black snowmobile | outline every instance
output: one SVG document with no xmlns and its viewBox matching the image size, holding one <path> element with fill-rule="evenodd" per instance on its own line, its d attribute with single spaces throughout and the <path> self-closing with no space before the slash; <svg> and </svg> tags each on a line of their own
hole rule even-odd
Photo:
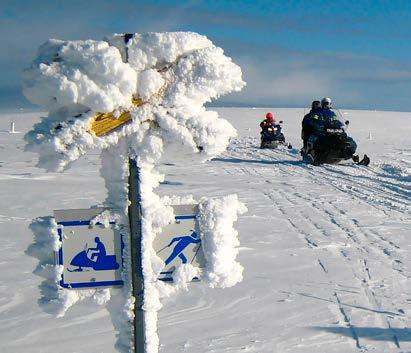
<svg viewBox="0 0 411 353">
<path fill-rule="evenodd" d="M 260 147 L 261 149 L 268 148 L 274 149 L 278 147 L 280 145 L 286 145 L 290 150 L 292 147 L 291 145 L 286 143 L 284 134 L 283 134 L 281 125 L 280 125 L 278 124 L 271 127 L 270 127 L 261 131 L 261 142 Z M 281 121 L 280 120 L 280 124 L 283 122 Z"/>
<path fill-rule="evenodd" d="M 323 130 L 313 133 L 308 139 L 306 148 L 301 150 L 301 153 L 303 160 L 314 165 L 319 165 L 324 163 L 331 164 L 336 164 L 343 160 L 347 160 L 352 159 L 356 164 L 367 165 L 370 163 L 370 159 L 366 154 L 360 162 L 358 155 L 355 155 L 357 145 L 353 139 L 347 135 L 344 129 L 344 125 L 340 120 L 335 120 L 330 122 L 321 129 Z M 346 125 L 348 125 L 349 121 L 346 121 Z"/>
</svg>

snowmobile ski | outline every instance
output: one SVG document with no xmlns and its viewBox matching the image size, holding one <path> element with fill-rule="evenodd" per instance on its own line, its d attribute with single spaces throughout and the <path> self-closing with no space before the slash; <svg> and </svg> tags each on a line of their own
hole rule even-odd
<svg viewBox="0 0 411 353">
<path fill-rule="evenodd" d="M 368 166 L 370 162 L 370 159 L 365 153 L 364 156 L 360 161 L 358 161 L 357 165 L 359 165 Z"/>
</svg>

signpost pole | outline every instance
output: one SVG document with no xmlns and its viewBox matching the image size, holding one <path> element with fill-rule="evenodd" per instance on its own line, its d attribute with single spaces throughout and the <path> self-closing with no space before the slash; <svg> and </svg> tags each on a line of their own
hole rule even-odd
<svg viewBox="0 0 411 353">
<path fill-rule="evenodd" d="M 141 211 L 140 179 L 139 170 L 136 161 L 130 158 L 129 161 L 129 199 L 130 203 L 128 211 L 129 211 L 130 235 L 131 259 L 132 293 L 135 299 L 134 308 L 134 353 L 145 353 L 145 340 L 144 317 L 144 311 L 142 308 L 144 301 L 144 282 L 142 270 L 141 247 L 141 239 L 142 235 L 141 228 L 141 220 L 142 216 Z"/>
</svg>

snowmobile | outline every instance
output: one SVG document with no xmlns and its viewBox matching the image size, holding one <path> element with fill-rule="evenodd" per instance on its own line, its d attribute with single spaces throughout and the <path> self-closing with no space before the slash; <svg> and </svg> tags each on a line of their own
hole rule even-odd
<svg viewBox="0 0 411 353">
<path fill-rule="evenodd" d="M 261 149 L 268 148 L 274 149 L 278 147 L 280 145 L 286 145 L 290 149 L 292 148 L 291 144 L 287 144 L 285 140 L 285 137 L 282 131 L 282 127 L 278 124 L 271 127 L 270 127 L 261 131 L 261 142 L 260 147 Z M 281 121 L 280 120 L 280 124 L 283 122 Z"/>
<path fill-rule="evenodd" d="M 87 248 L 87 244 L 85 249 L 74 256 L 70 263 L 70 265 L 78 267 L 74 269 L 67 268 L 69 272 L 79 272 L 88 271 L 83 269 L 84 268 L 92 269 L 96 271 L 109 270 L 115 270 L 119 268 L 119 265 L 116 260 L 116 255 L 111 255 L 101 254 L 94 248 Z"/>
<path fill-rule="evenodd" d="M 344 124 L 338 120 L 334 120 L 325 125 L 322 130 L 314 133 L 310 136 L 307 142 L 307 146 L 301 150 L 301 153 L 303 160 L 314 165 L 319 165 L 324 163 L 329 164 L 336 164 L 344 160 L 352 159 L 356 164 L 363 165 L 367 165 L 371 162 L 369 158 L 366 154 L 361 161 L 358 155 L 355 155 L 357 145 L 353 139 L 347 135 L 344 128 Z M 348 125 L 349 121 L 345 121 L 345 125 Z"/>
</svg>

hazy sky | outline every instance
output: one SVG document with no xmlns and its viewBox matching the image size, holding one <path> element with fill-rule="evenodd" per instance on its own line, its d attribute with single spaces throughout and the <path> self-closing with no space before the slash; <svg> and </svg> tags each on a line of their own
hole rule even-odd
<svg viewBox="0 0 411 353">
<path fill-rule="evenodd" d="M 11 106 L 24 106 L 21 90 L 22 72 L 35 57 L 37 48 L 49 38 L 73 40 L 78 39 L 101 39 L 106 35 L 112 33 L 159 31 L 194 31 L 205 35 L 219 46 L 241 66 L 247 87 L 240 93 L 227 96 L 217 102 L 234 105 L 307 106 L 313 99 L 325 96 L 331 96 L 337 106 L 348 108 L 397 110 L 411 111 L 411 1 L 390 0 L 324 1 L 317 0 L 265 1 L 200 1 L 86 0 L 51 1 L 47 0 L 0 0 L 0 78 L 0 107 Z"/>
</svg>

